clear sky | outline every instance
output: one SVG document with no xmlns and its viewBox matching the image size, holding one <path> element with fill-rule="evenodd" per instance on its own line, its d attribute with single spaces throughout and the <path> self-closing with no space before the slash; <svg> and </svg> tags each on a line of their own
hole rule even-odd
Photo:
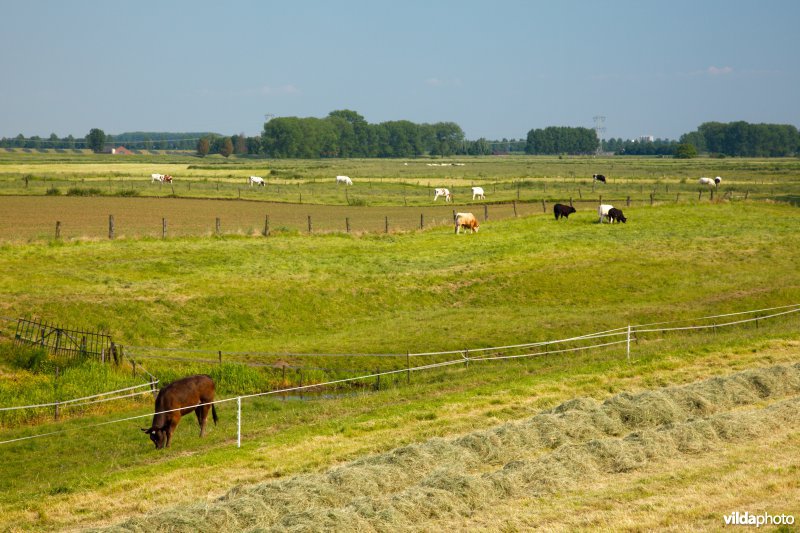
<svg viewBox="0 0 800 533">
<path fill-rule="evenodd" d="M 604 138 L 650 136 L 674 139 L 708 121 L 744 121 L 800 125 L 800 0 L 542 1 L 403 0 L 271 1 L 144 0 L 135 2 L 0 0 L 0 136 L 84 136 L 95 126 L 112 135 L 128 131 L 211 131 L 223 134 L 259 135 L 267 113 L 277 116 L 322 117 L 339 108 L 357 111 L 371 123 L 406 119 L 417 123 L 451 121 L 460 124 L 468 139 L 524 138 L 530 129 L 551 126 L 594 127 L 594 116 L 606 116 Z"/>
</svg>

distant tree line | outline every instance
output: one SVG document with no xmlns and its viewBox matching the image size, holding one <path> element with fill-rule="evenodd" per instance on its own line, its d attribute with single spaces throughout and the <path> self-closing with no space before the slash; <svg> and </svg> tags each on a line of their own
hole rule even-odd
<svg viewBox="0 0 800 533">
<path fill-rule="evenodd" d="M 641 139 L 637 140 L 624 140 L 620 138 L 605 140 L 602 141 L 602 151 L 607 152 L 612 152 L 618 155 L 666 156 L 674 156 L 676 152 L 678 143 L 677 141 L 665 139 L 645 140 Z"/>
<path fill-rule="evenodd" d="M 800 134 L 795 126 L 775 124 L 752 124 L 742 121 L 729 123 L 705 122 L 696 131 L 682 135 L 679 141 L 664 139 L 646 140 L 598 139 L 594 129 L 579 127 L 550 127 L 530 130 L 526 139 L 493 141 L 483 138 L 473 141 L 467 140 L 460 126 L 452 122 L 427 123 L 419 124 L 404 120 L 370 124 L 356 111 L 340 110 L 331 112 L 326 118 L 279 117 L 266 122 L 261 136 L 248 137 L 243 134 L 228 136 L 208 132 L 196 133 L 132 132 L 112 136 L 95 127 L 83 139 L 70 136 L 60 138 L 54 133 L 47 138 L 18 136 L 10 138 L 0 138 L 0 148 L 49 149 L 91 149 L 98 152 L 120 144 L 134 150 L 194 150 L 199 155 L 219 154 L 225 157 L 250 155 L 280 158 L 401 157 L 506 154 L 512 153 L 541 154 L 592 154 L 599 149 L 619 155 L 693 157 L 705 153 L 713 155 L 751 157 L 784 157 L 800 154 Z"/>
<path fill-rule="evenodd" d="M 550 154 L 588 154 L 595 153 L 601 144 L 594 129 L 579 127 L 548 127 L 543 129 L 533 129 L 528 132 L 525 150 L 527 154 L 541 155 Z"/>
<path fill-rule="evenodd" d="M 728 123 L 710 122 L 704 123 L 694 132 L 684 134 L 679 142 L 693 145 L 698 152 L 730 156 L 753 157 L 781 157 L 795 155 L 800 149 L 800 134 L 795 126 L 791 125 L 771 124 L 752 124 L 742 121 Z"/>
<path fill-rule="evenodd" d="M 371 125 L 357 112 L 349 110 L 338 110 L 330 113 L 324 118 L 279 117 L 265 123 L 261 139 L 264 153 L 270 157 L 281 158 L 376 157 L 415 157 L 423 155 L 446 156 L 460 154 L 483 155 L 492 153 L 492 145 L 485 139 L 467 141 L 460 126 L 452 122 L 442 122 L 431 124 L 417 124 L 407 120 L 389 121 Z"/>
<path fill-rule="evenodd" d="M 71 135 L 61 138 L 54 133 L 46 138 L 35 136 L 27 138 L 20 134 L 13 138 L 0 138 L 0 148 L 55 149 L 92 149 L 97 151 L 121 145 L 131 149 L 140 150 L 194 150 L 198 139 L 205 136 L 219 137 L 218 134 L 205 132 L 199 133 L 132 132 L 115 135 L 106 135 L 101 129 L 93 128 L 86 137 L 76 138 Z"/>
</svg>

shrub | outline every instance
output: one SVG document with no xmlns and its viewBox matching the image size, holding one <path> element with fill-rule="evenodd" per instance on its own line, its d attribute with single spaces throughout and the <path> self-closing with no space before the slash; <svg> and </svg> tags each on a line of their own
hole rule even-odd
<svg viewBox="0 0 800 533">
<path fill-rule="evenodd" d="M 54 196 L 61 195 L 61 191 L 57 188 L 53 186 L 53 187 L 48 188 L 46 192 L 46 195 L 50 196 Z"/>
<path fill-rule="evenodd" d="M 77 187 L 71 187 L 67 192 L 67 196 L 97 196 L 101 195 L 101 190 L 97 188 L 87 188 L 85 189 Z"/>
</svg>

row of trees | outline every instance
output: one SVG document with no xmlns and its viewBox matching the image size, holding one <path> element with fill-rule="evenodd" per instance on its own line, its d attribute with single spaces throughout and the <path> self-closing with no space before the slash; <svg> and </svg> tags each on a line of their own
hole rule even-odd
<svg viewBox="0 0 800 533">
<path fill-rule="evenodd" d="M 442 122 L 431 124 L 418 124 L 405 120 L 369 124 L 358 112 L 347 110 L 332 111 L 326 118 L 314 118 L 282 117 L 273 119 L 265 124 L 261 139 L 263 151 L 270 157 L 283 158 L 352 157 L 416 157 L 424 154 L 446 156 L 458 154 L 483 155 L 492 153 L 492 145 L 485 139 L 467 141 L 460 126 L 452 122 Z"/>
<path fill-rule="evenodd" d="M 601 144 L 594 129 L 579 127 L 548 127 L 543 129 L 533 129 L 528 132 L 525 150 L 526 154 L 588 154 L 595 153 Z"/>
<path fill-rule="evenodd" d="M 133 132 L 120 134 L 115 136 L 105 134 L 100 128 L 93 128 L 86 137 L 76 138 L 71 135 L 61 138 L 54 133 L 46 138 L 35 136 L 27 138 L 20 134 L 16 137 L 0 139 L 0 148 L 53 149 L 91 149 L 99 152 L 106 148 L 121 145 L 131 149 L 144 150 L 195 150 L 197 140 L 205 136 L 216 137 L 220 135 L 206 132 L 198 133 Z"/>
<path fill-rule="evenodd" d="M 779 157 L 795 155 L 800 151 L 800 134 L 795 126 L 791 125 L 771 124 L 752 124 L 742 121 L 729 123 L 711 122 L 704 123 L 695 131 L 682 136 L 680 142 L 693 145 L 697 151 L 728 156 L 755 157 Z"/>
<path fill-rule="evenodd" d="M 652 141 L 646 140 L 624 140 L 620 138 L 605 140 L 602 141 L 602 150 L 605 152 L 611 152 L 620 155 L 674 156 L 676 153 L 678 142 L 673 140 L 663 139 L 656 139 Z"/>
<path fill-rule="evenodd" d="M 452 122 L 417 124 L 404 120 L 370 124 L 354 110 L 332 111 L 326 118 L 280 117 L 267 122 L 260 136 L 248 137 L 243 134 L 228 136 L 211 133 L 173 133 L 135 132 L 111 136 L 94 127 L 85 138 L 66 137 L 60 138 L 54 133 L 48 138 L 18 136 L 0 139 L 0 148 L 53 149 L 91 149 L 97 152 L 118 145 L 141 150 L 196 150 L 198 155 L 219 154 L 224 156 L 249 154 L 280 158 L 359 157 L 400 157 L 504 154 L 524 151 L 528 154 L 592 154 L 599 149 L 621 155 L 644 155 L 692 157 L 702 153 L 749 157 L 779 157 L 795 155 L 800 152 L 800 134 L 794 125 L 707 122 L 694 131 L 683 135 L 679 141 L 664 139 L 646 140 L 598 139 L 594 129 L 579 127 L 551 127 L 529 130 L 526 140 L 489 141 L 483 138 L 474 141 L 466 140 L 461 127 Z"/>
</svg>

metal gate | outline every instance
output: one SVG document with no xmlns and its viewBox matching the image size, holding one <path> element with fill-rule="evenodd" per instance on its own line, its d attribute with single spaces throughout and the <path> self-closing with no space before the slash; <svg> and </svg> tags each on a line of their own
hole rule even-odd
<svg viewBox="0 0 800 533">
<path fill-rule="evenodd" d="M 82 331 L 55 325 L 36 319 L 27 319 L 19 318 L 15 335 L 15 344 L 21 344 L 39 346 L 46 348 L 49 354 L 69 359 L 78 358 L 95 357 L 99 360 L 111 360 L 111 353 L 112 341 L 109 335 L 97 332 Z"/>
</svg>

